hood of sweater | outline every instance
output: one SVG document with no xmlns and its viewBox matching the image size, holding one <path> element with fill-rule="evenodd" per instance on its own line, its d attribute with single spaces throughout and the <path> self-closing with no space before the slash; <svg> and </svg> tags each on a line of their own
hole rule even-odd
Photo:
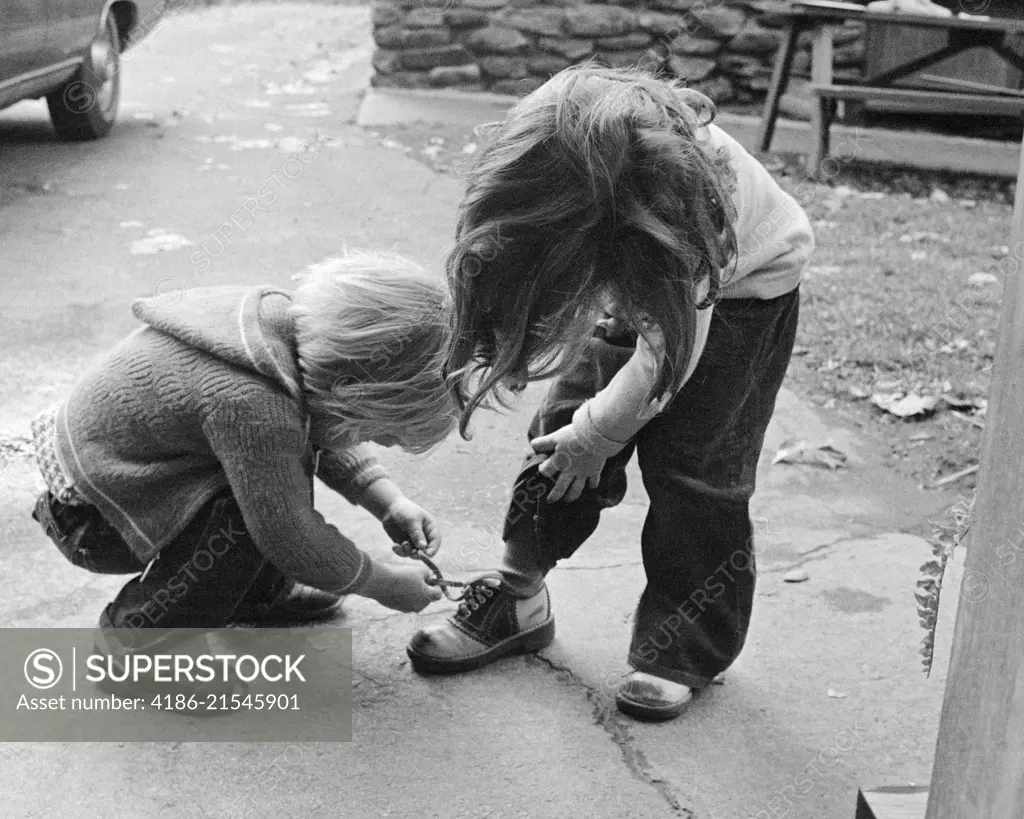
<svg viewBox="0 0 1024 819">
<path fill-rule="evenodd" d="M 182 342 L 233 365 L 259 374 L 278 384 L 303 407 L 304 402 L 300 386 L 302 382 L 297 356 L 294 319 L 289 311 L 293 301 L 289 292 L 272 287 L 221 286 L 197 288 L 137 300 L 131 305 L 134 316 L 151 327 L 174 337 Z"/>
</svg>

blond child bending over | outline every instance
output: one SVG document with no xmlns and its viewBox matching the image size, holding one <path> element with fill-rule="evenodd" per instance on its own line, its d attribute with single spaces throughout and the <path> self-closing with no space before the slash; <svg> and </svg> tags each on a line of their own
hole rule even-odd
<svg viewBox="0 0 1024 819">
<path fill-rule="evenodd" d="M 314 477 L 377 517 L 395 543 L 407 541 L 433 555 L 441 543 L 435 518 L 401 493 L 364 441 L 421 453 L 446 438 L 453 425 L 453 406 L 439 372 L 446 341 L 443 287 L 400 257 L 353 253 L 311 276 L 293 292 L 270 287 L 209 287 L 135 301 L 132 312 L 143 324 L 85 372 L 66 399 L 36 418 L 33 425 L 38 460 L 48 487 L 38 501 L 33 515 L 71 563 L 94 572 L 135 574 L 100 617 L 101 628 L 218 628 L 237 621 L 271 623 L 313 619 L 333 612 L 341 595 L 359 594 L 399 611 L 415 613 L 440 596 L 423 567 L 398 567 L 373 560 L 314 509 Z"/>
</svg>

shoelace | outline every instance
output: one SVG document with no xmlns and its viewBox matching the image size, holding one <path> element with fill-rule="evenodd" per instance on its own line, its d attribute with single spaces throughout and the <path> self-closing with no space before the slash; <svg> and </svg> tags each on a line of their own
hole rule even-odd
<svg viewBox="0 0 1024 819">
<path fill-rule="evenodd" d="M 454 602 L 460 602 L 460 612 L 464 607 L 471 606 L 474 610 L 482 604 L 484 598 L 482 592 L 489 598 L 493 592 L 493 588 L 480 582 L 486 579 L 495 579 L 502 582 L 502 576 L 497 572 L 486 572 L 469 581 L 462 581 L 446 578 L 436 564 L 421 551 L 417 550 L 412 555 L 423 562 L 434 573 L 435 577 L 427 580 L 429 584 L 439 586 L 446 598 Z M 455 597 L 449 590 L 451 588 L 463 588 L 462 593 Z"/>
</svg>

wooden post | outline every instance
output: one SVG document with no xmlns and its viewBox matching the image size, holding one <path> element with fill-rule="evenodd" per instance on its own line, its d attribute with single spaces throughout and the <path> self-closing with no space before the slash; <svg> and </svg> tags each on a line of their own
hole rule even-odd
<svg viewBox="0 0 1024 819">
<path fill-rule="evenodd" d="M 831 118 L 828 113 L 832 101 L 818 96 L 815 101 L 811 114 L 811 145 L 808 157 L 808 174 L 813 179 L 818 180 L 822 179 L 822 164 L 829 154 L 830 146 L 829 133 Z M 815 30 L 812 49 L 812 84 L 820 86 L 830 86 L 833 82 L 833 72 L 834 52 L 833 48 L 834 26 L 820 23 Z"/>
<path fill-rule="evenodd" d="M 926 819 L 1007 819 L 1024 816 L 1024 281 L 1024 270 L 1014 269 L 1024 251 L 1024 155 L 1022 151 L 1012 226 L 1011 254 L 1004 279 L 1002 311 L 982 449 L 977 498 L 971 524 L 950 666 L 941 718 Z"/>
</svg>

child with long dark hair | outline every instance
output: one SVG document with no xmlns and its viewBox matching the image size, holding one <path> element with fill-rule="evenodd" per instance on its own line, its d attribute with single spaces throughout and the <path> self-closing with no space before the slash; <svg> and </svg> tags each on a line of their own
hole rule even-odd
<svg viewBox="0 0 1024 819">
<path fill-rule="evenodd" d="M 707 97 L 640 72 L 585 66 L 565 70 L 519 103 L 499 126 L 469 180 L 447 269 L 456 309 L 445 371 L 463 413 L 460 429 L 465 437 L 472 413 L 537 379 L 556 379 L 528 431 L 535 454 L 522 465 L 505 525 L 503 582 L 481 579 L 450 621 L 418 632 L 407 649 L 416 669 L 446 674 L 476 668 L 507 654 L 541 649 L 553 639 L 554 625 L 544 579 L 558 560 L 571 556 L 596 528 L 600 513 L 624 498 L 627 463 L 636 450 L 651 506 L 640 538 L 647 583 L 636 614 L 627 675 L 616 696 L 620 709 L 643 719 L 672 718 L 739 654 L 748 629 L 755 579 L 749 507 L 762 442 L 791 354 L 798 318 L 798 285 L 815 243 L 803 210 L 740 145 L 711 123 L 715 111 Z"/>
</svg>

